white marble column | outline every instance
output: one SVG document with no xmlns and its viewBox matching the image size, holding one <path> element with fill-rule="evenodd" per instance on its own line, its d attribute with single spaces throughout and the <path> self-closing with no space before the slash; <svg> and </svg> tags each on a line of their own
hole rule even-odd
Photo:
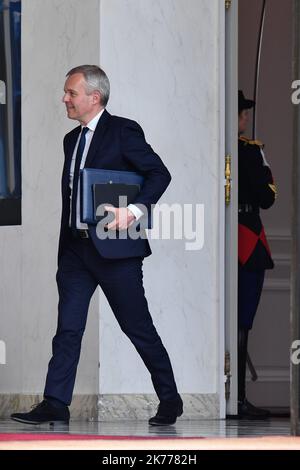
<svg viewBox="0 0 300 470">
<path fill-rule="evenodd" d="M 126 116 L 136 120 L 142 125 L 148 141 L 162 158 L 173 176 L 172 183 L 160 202 L 189 204 L 205 204 L 204 246 L 200 250 L 186 251 L 185 240 L 154 240 L 151 244 L 154 254 L 144 262 L 144 276 L 146 293 L 154 322 L 170 355 L 179 390 L 183 394 L 186 412 L 185 417 L 218 417 L 224 386 L 219 382 L 222 366 L 221 317 L 220 300 L 223 259 L 219 249 L 221 232 L 219 221 L 222 211 L 223 152 L 220 141 L 220 107 L 219 96 L 221 85 L 220 55 L 223 49 L 220 39 L 220 9 L 225 6 L 217 0 L 101 0 L 100 15 L 100 63 L 111 79 L 111 99 L 107 109 L 112 113 Z M 149 374 L 134 348 L 120 330 L 103 295 L 100 301 L 100 417 L 108 419 L 116 417 L 145 417 L 152 413 L 156 402 Z"/>
</svg>

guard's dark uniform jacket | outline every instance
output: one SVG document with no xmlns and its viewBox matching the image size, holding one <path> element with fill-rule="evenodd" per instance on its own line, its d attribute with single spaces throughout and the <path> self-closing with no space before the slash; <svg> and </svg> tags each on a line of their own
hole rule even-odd
<svg viewBox="0 0 300 470">
<path fill-rule="evenodd" d="M 239 210 L 238 219 L 239 223 L 238 244 L 238 253 L 239 265 L 248 270 L 254 271 L 259 270 L 272 269 L 274 266 L 264 229 L 259 213 L 260 208 L 267 209 L 274 203 L 276 196 L 276 190 L 271 171 L 264 158 L 262 150 L 263 144 L 258 141 L 253 141 L 244 137 L 240 137 L 238 143 L 239 183 Z"/>
</svg>

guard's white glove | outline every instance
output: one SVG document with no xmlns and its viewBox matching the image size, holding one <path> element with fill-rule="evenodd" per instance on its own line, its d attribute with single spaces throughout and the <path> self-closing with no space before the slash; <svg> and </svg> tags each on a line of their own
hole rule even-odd
<svg viewBox="0 0 300 470">
<path fill-rule="evenodd" d="M 269 165 L 265 157 L 264 151 L 261 149 L 260 150 L 262 156 L 263 162 L 263 166 L 268 166 L 269 168 Z"/>
</svg>

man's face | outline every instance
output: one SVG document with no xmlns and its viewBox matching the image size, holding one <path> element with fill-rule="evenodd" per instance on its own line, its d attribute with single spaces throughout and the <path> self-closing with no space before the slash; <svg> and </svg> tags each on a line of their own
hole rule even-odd
<svg viewBox="0 0 300 470">
<path fill-rule="evenodd" d="M 89 96 L 86 92 L 86 83 L 82 73 L 76 73 L 67 78 L 64 88 L 64 95 L 62 99 L 66 106 L 68 117 L 71 119 L 78 120 L 81 124 L 85 125 L 98 113 L 101 108 L 100 101 L 100 94 L 97 92 L 92 92 Z"/>
<path fill-rule="evenodd" d="M 249 111 L 247 110 L 242 110 L 239 114 L 238 124 L 239 130 L 239 134 L 241 134 L 245 132 L 249 121 Z"/>
</svg>

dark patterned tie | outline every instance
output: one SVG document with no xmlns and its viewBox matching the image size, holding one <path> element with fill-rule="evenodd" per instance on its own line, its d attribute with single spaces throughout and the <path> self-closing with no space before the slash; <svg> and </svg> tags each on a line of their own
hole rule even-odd
<svg viewBox="0 0 300 470">
<path fill-rule="evenodd" d="M 80 167 L 81 162 L 85 146 L 86 140 L 86 134 L 89 128 L 85 127 L 82 129 L 80 138 L 77 150 L 74 168 L 72 188 L 71 211 L 71 227 L 73 235 L 76 236 L 76 211 L 77 201 L 78 187 Z"/>
</svg>

